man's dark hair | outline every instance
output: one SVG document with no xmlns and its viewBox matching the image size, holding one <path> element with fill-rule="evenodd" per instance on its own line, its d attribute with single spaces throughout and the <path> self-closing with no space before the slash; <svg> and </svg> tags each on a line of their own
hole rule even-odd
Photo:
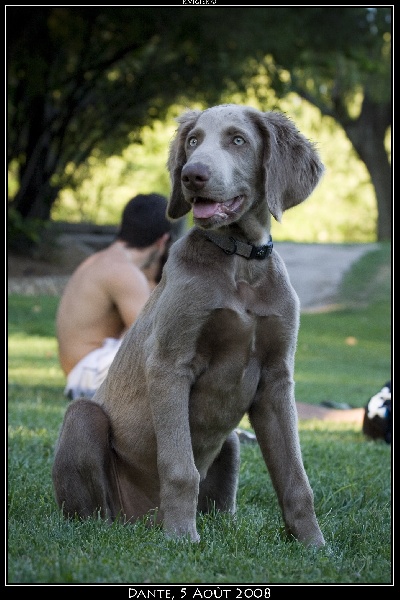
<svg viewBox="0 0 400 600">
<path fill-rule="evenodd" d="M 171 233 L 172 223 L 166 218 L 167 200 L 164 196 L 153 193 L 151 194 L 140 194 L 131 199 L 126 205 L 123 211 L 121 222 L 117 235 L 117 239 L 124 241 L 129 247 L 136 248 L 144 248 L 150 246 L 156 242 L 164 233 Z"/>
</svg>

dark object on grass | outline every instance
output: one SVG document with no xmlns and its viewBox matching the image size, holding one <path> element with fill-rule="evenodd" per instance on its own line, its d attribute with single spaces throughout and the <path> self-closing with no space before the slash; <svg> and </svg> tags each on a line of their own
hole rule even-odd
<svg viewBox="0 0 400 600">
<path fill-rule="evenodd" d="M 348 410 L 352 408 L 349 404 L 345 403 L 339 403 L 332 401 L 321 401 L 320 406 L 327 408 L 331 408 L 341 410 Z"/>
<path fill-rule="evenodd" d="M 371 397 L 365 408 L 362 430 L 365 435 L 373 439 L 383 439 L 386 443 L 391 444 L 392 438 L 392 412 L 391 389 L 391 381 L 388 381 L 378 393 Z"/>
</svg>

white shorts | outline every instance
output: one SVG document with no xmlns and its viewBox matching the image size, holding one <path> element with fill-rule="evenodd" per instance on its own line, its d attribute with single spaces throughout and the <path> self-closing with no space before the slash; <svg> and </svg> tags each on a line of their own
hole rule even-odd
<svg viewBox="0 0 400 600">
<path fill-rule="evenodd" d="M 67 382 L 64 393 L 70 400 L 74 400 L 80 397 L 92 398 L 99 387 L 106 377 L 109 368 L 122 342 L 122 339 L 106 338 L 101 348 L 95 349 L 78 362 L 67 377 Z"/>
</svg>

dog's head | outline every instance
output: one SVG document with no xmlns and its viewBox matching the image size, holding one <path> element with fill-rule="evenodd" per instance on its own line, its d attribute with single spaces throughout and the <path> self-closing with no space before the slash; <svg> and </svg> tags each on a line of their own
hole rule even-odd
<svg viewBox="0 0 400 600">
<path fill-rule="evenodd" d="M 304 201 L 316 187 L 324 171 L 323 165 L 313 144 L 301 134 L 291 120 L 281 113 L 273 112 L 262 112 L 249 107 L 229 104 L 213 107 L 204 111 L 190 110 L 184 113 L 177 119 L 179 126 L 170 146 L 168 162 L 172 188 L 168 206 L 168 215 L 172 220 L 186 215 L 196 203 L 203 205 L 197 212 L 224 224 L 237 220 L 255 203 L 264 200 L 270 212 L 279 222 L 284 211 Z"/>
</svg>

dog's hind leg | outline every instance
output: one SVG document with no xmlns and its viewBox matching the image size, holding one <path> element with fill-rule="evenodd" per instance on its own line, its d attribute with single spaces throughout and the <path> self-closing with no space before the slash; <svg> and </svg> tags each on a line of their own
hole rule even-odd
<svg viewBox="0 0 400 600">
<path fill-rule="evenodd" d="M 109 418 L 100 406 L 92 401 L 85 399 L 79 399 L 69 405 L 65 415 L 56 448 L 52 472 L 53 483 L 57 504 L 63 511 L 65 515 L 71 517 L 78 516 L 82 518 L 99 515 L 111 522 L 116 515 L 119 509 L 115 496 L 117 487 L 114 481 L 112 470 L 112 461 L 110 441 L 110 425 Z"/>
<path fill-rule="evenodd" d="M 203 512 L 208 512 L 214 509 L 228 512 L 235 513 L 236 509 L 236 498 L 239 474 L 240 458 L 240 442 L 237 434 L 234 430 L 225 441 L 219 454 L 209 469 L 205 478 L 200 484 L 198 502 L 198 511 Z"/>
</svg>

